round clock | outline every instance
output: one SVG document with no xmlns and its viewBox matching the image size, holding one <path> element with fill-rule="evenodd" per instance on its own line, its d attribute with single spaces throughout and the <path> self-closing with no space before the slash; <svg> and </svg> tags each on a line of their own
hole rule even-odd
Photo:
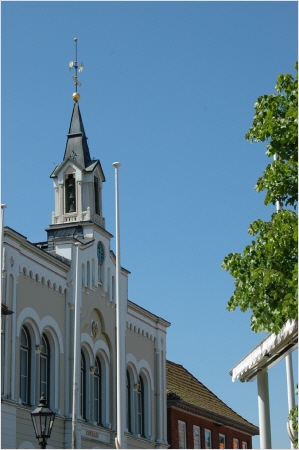
<svg viewBox="0 0 299 450">
<path fill-rule="evenodd" d="M 97 255 L 99 263 L 100 264 L 102 264 L 104 260 L 104 249 L 103 244 L 99 241 L 97 245 Z"/>
</svg>

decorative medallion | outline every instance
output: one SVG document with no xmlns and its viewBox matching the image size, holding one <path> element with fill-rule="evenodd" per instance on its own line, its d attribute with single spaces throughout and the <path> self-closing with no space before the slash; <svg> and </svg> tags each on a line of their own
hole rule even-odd
<svg viewBox="0 0 299 450">
<path fill-rule="evenodd" d="M 91 326 L 91 336 L 95 338 L 99 337 L 98 336 L 98 322 L 96 322 L 93 320 L 92 319 Z"/>
</svg>

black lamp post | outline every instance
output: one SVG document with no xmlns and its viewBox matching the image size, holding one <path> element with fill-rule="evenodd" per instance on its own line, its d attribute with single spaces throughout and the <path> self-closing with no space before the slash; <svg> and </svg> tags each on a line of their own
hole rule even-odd
<svg viewBox="0 0 299 450">
<path fill-rule="evenodd" d="M 39 446 L 40 444 L 41 449 L 46 449 L 47 439 L 50 438 L 51 433 L 55 417 L 55 413 L 52 412 L 47 406 L 47 401 L 44 396 L 44 393 L 42 393 L 42 397 L 40 399 L 40 403 L 36 409 L 32 413 L 31 411 L 31 416 L 36 436 L 39 441 Z"/>
</svg>

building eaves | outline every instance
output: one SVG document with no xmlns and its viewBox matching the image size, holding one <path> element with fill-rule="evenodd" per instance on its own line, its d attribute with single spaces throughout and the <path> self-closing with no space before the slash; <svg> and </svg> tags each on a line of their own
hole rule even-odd
<svg viewBox="0 0 299 450">
<path fill-rule="evenodd" d="M 211 421 L 219 426 L 224 426 L 232 428 L 247 433 L 251 435 L 259 435 L 259 428 L 252 424 L 248 423 L 248 425 L 240 423 L 240 422 L 229 418 L 220 414 L 215 413 L 203 408 L 196 406 L 195 405 L 179 399 L 171 399 L 173 393 L 169 392 L 167 396 L 167 406 L 176 408 L 182 410 L 187 411 L 195 415 Z M 168 395 L 171 395 L 169 400 Z"/>
<path fill-rule="evenodd" d="M 167 328 L 167 327 L 171 326 L 171 323 L 160 317 L 152 313 L 139 305 L 138 305 L 130 300 L 128 300 L 128 306 L 134 311 L 143 315 L 147 315 L 150 319 L 155 321 L 157 323 L 161 323 L 162 326 Z"/>
</svg>

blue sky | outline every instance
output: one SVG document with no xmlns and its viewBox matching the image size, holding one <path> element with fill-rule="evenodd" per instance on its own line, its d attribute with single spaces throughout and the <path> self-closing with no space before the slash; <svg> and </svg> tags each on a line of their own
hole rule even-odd
<svg viewBox="0 0 299 450">
<path fill-rule="evenodd" d="M 239 414 L 258 426 L 257 383 L 232 383 L 228 371 L 265 336 L 250 331 L 250 313 L 227 312 L 226 305 L 233 292 L 233 279 L 221 269 L 221 261 L 230 252 L 241 251 L 250 240 L 247 231 L 249 224 L 257 218 L 268 219 L 275 208 L 263 206 L 263 194 L 255 193 L 254 184 L 268 162 L 264 144 L 252 145 L 243 139 L 252 122 L 257 96 L 273 92 L 279 73 L 293 73 L 297 54 L 297 2 L 3 2 L 2 7 L 2 202 L 6 203 L 5 222 L 33 242 L 45 240 L 54 205 L 54 193 L 50 173 L 62 161 L 73 104 L 72 95 L 74 88 L 68 65 L 74 58 L 74 37 L 78 37 L 78 61 L 84 63 L 84 70 L 78 78 L 82 81 L 80 107 L 92 157 L 100 159 L 106 178 L 103 196 L 103 206 L 107 229 L 114 234 L 115 226 L 114 201 L 114 161 L 120 161 L 121 262 L 131 273 L 129 281 L 129 299 L 172 323 L 167 338 L 167 358 L 182 365 Z M 285 364 L 283 360 L 269 372 L 273 448 L 289 448 L 286 426 L 288 412 Z M 297 351 L 292 357 L 297 381 Z M 253 439 L 253 446 L 258 449 L 259 437 Z"/>
</svg>

